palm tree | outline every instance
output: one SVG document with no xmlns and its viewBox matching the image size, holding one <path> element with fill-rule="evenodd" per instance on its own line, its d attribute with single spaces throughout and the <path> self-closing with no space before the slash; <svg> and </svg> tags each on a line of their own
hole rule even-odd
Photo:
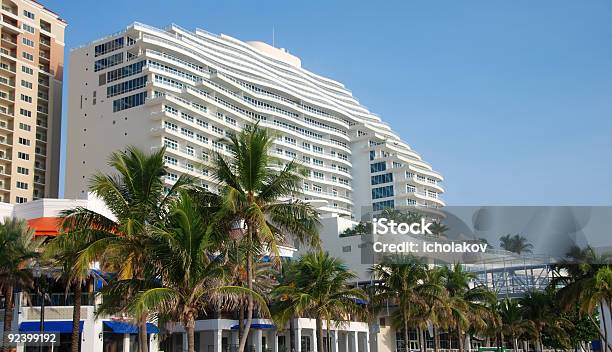
<svg viewBox="0 0 612 352">
<path fill-rule="evenodd" d="M 600 334 L 605 342 L 605 352 L 612 348 L 608 344 L 609 333 L 606 321 L 612 318 L 612 269 L 607 266 L 602 266 L 592 275 L 588 275 L 565 287 L 560 290 L 559 294 L 562 304 L 569 307 L 574 301 L 578 306 L 580 312 L 586 314 L 589 318 L 600 329 Z M 599 310 L 601 317 L 601 323 L 597 324 L 593 318 L 594 313 Z"/>
<path fill-rule="evenodd" d="M 42 239 L 34 239 L 34 230 L 30 229 L 26 221 L 21 219 L 6 217 L 0 225 L 0 292 L 5 296 L 4 319 L 4 337 L 12 330 L 12 322 L 14 306 L 14 292 L 15 288 L 26 288 L 31 286 L 33 282 L 32 271 L 27 267 L 31 262 L 39 256 L 39 249 L 42 243 Z"/>
<path fill-rule="evenodd" d="M 283 326 L 291 319 L 296 316 L 307 316 L 316 319 L 317 341 L 317 352 L 323 352 L 323 321 L 326 321 L 328 341 L 330 336 L 329 332 L 332 319 L 337 322 L 347 320 L 350 316 L 360 313 L 360 306 L 358 301 L 366 298 L 365 294 L 360 288 L 349 287 L 349 282 L 355 279 L 356 275 L 348 270 L 342 261 L 323 252 L 307 253 L 287 270 L 288 275 L 281 284 L 273 290 L 273 295 L 277 301 L 275 316 L 279 326 Z"/>
<path fill-rule="evenodd" d="M 608 309 L 605 309 L 606 301 L 601 294 L 605 294 L 605 289 L 606 271 L 609 270 L 612 258 L 609 254 L 597 254 L 593 248 L 589 246 L 582 248 L 575 246 L 568 251 L 565 258 L 557 267 L 560 272 L 565 272 L 567 275 L 555 278 L 551 284 L 551 288 L 561 287 L 557 293 L 558 302 L 563 310 L 570 311 L 577 308 L 579 313 L 586 315 L 586 318 L 596 327 L 599 334 L 603 341 L 608 341 L 608 337 L 607 325 L 598 323 L 595 318 L 596 309 L 595 308 L 599 306 L 602 321 L 604 321 L 612 316 L 609 305 L 607 305 Z M 597 304 L 595 297 L 601 297 L 603 300 Z M 606 343 L 606 351 L 612 348 L 609 343 Z"/>
<path fill-rule="evenodd" d="M 543 351 L 542 333 L 546 329 L 551 333 L 559 336 L 563 336 L 565 328 L 572 325 L 569 321 L 558 314 L 560 310 L 555 304 L 555 298 L 552 291 L 528 291 L 519 301 L 524 318 L 528 320 L 532 328 L 535 332 L 535 338 L 536 350 Z"/>
<path fill-rule="evenodd" d="M 80 330 L 80 315 L 82 295 L 82 286 L 85 281 L 92 279 L 97 276 L 90 268 L 89 263 L 86 266 L 78 265 L 76 259 L 81 251 L 87 247 L 88 243 L 88 238 L 84 236 L 79 236 L 79 233 L 62 232 L 48 243 L 45 247 L 43 258 L 49 261 L 52 266 L 60 268 L 59 274 L 62 281 L 66 283 L 66 292 L 71 288 L 74 296 L 73 303 L 73 319 L 72 324 L 71 347 L 71 352 L 79 352 Z"/>
<path fill-rule="evenodd" d="M 516 352 L 518 351 L 518 337 L 527 332 L 529 328 L 529 324 L 523 317 L 521 308 L 516 300 L 511 300 L 507 298 L 497 303 L 497 309 L 502 322 L 501 329 L 501 334 L 509 337 L 512 339 L 513 349 Z"/>
<path fill-rule="evenodd" d="M 256 124 L 231 137 L 230 157 L 226 159 L 225 155 L 217 154 L 215 161 L 215 175 L 220 184 L 221 209 L 216 219 L 232 219 L 235 224 L 247 233 L 244 239 L 247 253 L 245 257 L 248 289 L 253 289 L 253 258 L 258 249 L 265 248 L 276 258 L 278 258 L 278 245 L 284 243 L 290 236 L 299 242 L 307 243 L 318 248 L 319 243 L 318 232 L 319 217 L 317 211 L 308 204 L 294 199 L 293 195 L 298 192 L 303 173 L 299 165 L 294 159 L 283 166 L 276 165 L 268 153 L 274 139 L 266 129 L 262 129 Z M 244 352 L 253 316 L 254 306 L 253 295 L 247 295 L 247 314 L 244 332 L 240 339 L 239 352 Z"/>
<path fill-rule="evenodd" d="M 113 219 L 80 206 L 62 213 L 64 229 L 84 237 L 88 244 L 76 259 L 74 268 L 75 272 L 97 260 L 101 260 L 103 265 L 109 270 L 117 271 L 119 280 L 141 281 L 143 288 L 148 280 L 145 276 L 146 254 L 145 245 L 148 240 L 150 227 L 161 223 L 168 211 L 171 202 L 176 198 L 179 191 L 191 187 L 193 181 L 188 177 L 183 175 L 167 190 L 164 184 L 164 176 L 166 172 L 164 165 L 164 148 L 147 155 L 131 145 L 124 150 L 112 153 L 109 160 L 109 166 L 115 170 L 117 174 L 107 175 L 98 172 L 92 177 L 90 190 L 105 203 L 113 215 Z M 146 352 L 148 348 L 146 330 L 147 316 L 145 312 L 137 321 L 139 352 Z"/>
<path fill-rule="evenodd" d="M 529 243 L 525 237 L 519 234 L 512 235 L 508 234 L 500 237 L 500 247 L 508 251 L 518 254 L 527 253 L 532 253 L 533 245 Z"/>
<path fill-rule="evenodd" d="M 441 267 L 445 280 L 444 285 L 448 295 L 448 307 L 453 325 L 459 340 L 459 351 L 463 352 L 464 348 L 464 333 L 470 330 L 479 331 L 484 331 L 488 326 L 488 324 L 496 324 L 497 318 L 488 307 L 496 300 L 496 295 L 484 286 L 478 286 L 470 287 L 470 283 L 475 279 L 475 274 L 464 270 L 463 265 L 455 265 L 451 268 L 447 266 Z"/>
<path fill-rule="evenodd" d="M 215 243 L 212 232 L 217 230 L 209 226 L 211 215 L 202 212 L 187 194 L 182 194 L 179 200 L 171 206 L 167 221 L 162 227 L 157 228 L 146 248 L 149 253 L 148 262 L 161 280 L 160 287 L 151 288 L 138 293 L 134 301 L 130 303 L 128 310 L 137 315 L 147 312 L 167 314 L 183 324 L 187 332 L 188 352 L 195 352 L 194 330 L 196 317 L 203 312 L 205 307 L 224 308 L 233 308 L 232 295 L 241 295 L 247 293 L 256 297 L 259 302 L 264 301 L 258 294 L 242 287 L 225 285 L 226 279 L 222 258 L 215 254 L 219 248 L 219 243 Z"/>
<path fill-rule="evenodd" d="M 393 256 L 385 258 L 380 264 L 374 265 L 371 269 L 373 275 L 375 279 L 382 283 L 377 286 L 376 303 L 380 304 L 386 301 L 390 301 L 398 306 L 397 315 L 393 320 L 395 325 L 403 328 L 406 347 L 408 349 L 409 335 L 409 329 L 415 317 L 419 316 L 428 309 L 428 303 L 434 300 L 436 296 L 440 297 L 444 289 L 436 282 L 427 280 L 428 276 L 427 265 L 421 261 L 413 257 L 405 256 Z"/>
</svg>

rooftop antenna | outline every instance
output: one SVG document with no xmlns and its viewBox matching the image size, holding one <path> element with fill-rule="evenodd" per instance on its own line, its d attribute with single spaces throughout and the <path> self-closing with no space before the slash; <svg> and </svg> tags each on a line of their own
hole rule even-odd
<svg viewBox="0 0 612 352">
<path fill-rule="evenodd" d="M 275 47 L 275 28 L 273 24 L 272 29 L 272 46 Z"/>
</svg>

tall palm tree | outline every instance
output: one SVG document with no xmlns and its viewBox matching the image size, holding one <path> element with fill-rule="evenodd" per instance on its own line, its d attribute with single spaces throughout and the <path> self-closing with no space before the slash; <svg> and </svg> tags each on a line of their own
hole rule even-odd
<svg viewBox="0 0 612 352">
<path fill-rule="evenodd" d="M 265 248 L 276 258 L 278 258 L 278 245 L 283 243 L 291 236 L 297 241 L 315 246 L 319 245 L 318 231 L 319 217 L 317 211 L 308 204 L 294 199 L 293 195 L 299 192 L 300 183 L 304 175 L 300 165 L 294 160 L 282 166 L 268 154 L 274 139 L 266 129 L 260 128 L 257 124 L 244 129 L 238 134 L 231 137 L 229 158 L 219 153 L 216 157 L 214 168 L 216 177 L 220 184 L 221 209 L 216 219 L 226 220 L 230 218 L 247 233 L 244 239 L 247 252 L 245 256 L 247 279 L 247 287 L 253 290 L 253 258 L 258 249 Z M 244 351 L 253 317 L 254 305 L 253 295 L 247 296 L 246 322 L 243 334 L 240 339 L 239 352 Z"/>
<path fill-rule="evenodd" d="M 552 334 L 563 335 L 563 330 L 573 324 L 558 314 L 560 309 L 555 303 L 555 298 L 552 291 L 548 290 L 544 291 L 528 291 L 519 301 L 524 318 L 528 320 L 535 334 L 535 343 L 537 352 L 543 350 L 542 332 L 546 329 Z"/>
<path fill-rule="evenodd" d="M 527 253 L 531 253 L 533 248 L 532 244 L 528 243 L 527 238 L 519 234 L 512 235 L 508 234 L 500 237 L 500 247 L 508 251 L 518 254 Z"/>
<path fill-rule="evenodd" d="M 496 295 L 487 288 L 483 286 L 478 286 L 470 287 L 470 283 L 475 279 L 475 274 L 464 270 L 463 265 L 455 265 L 451 267 L 445 266 L 442 267 L 443 275 L 445 279 L 445 288 L 449 297 L 448 303 L 448 307 L 451 312 L 451 318 L 459 340 L 459 351 L 463 352 L 464 348 L 464 334 L 470 330 L 477 331 L 482 331 L 486 329 L 488 324 L 495 323 L 497 318 L 488 307 L 496 300 Z"/>
<path fill-rule="evenodd" d="M 145 271 L 146 243 L 149 236 L 149 228 L 163 221 L 168 211 L 170 203 L 176 198 L 179 191 L 191 187 L 192 181 L 188 176 L 182 176 L 167 190 L 164 184 L 164 176 L 166 172 L 164 165 L 164 148 L 148 155 L 131 145 L 125 151 L 112 152 L 108 165 L 115 170 L 115 174 L 107 175 L 99 172 L 94 175 L 90 183 L 90 190 L 105 203 L 112 213 L 112 219 L 81 206 L 62 213 L 64 229 L 84 237 L 89 243 L 76 259 L 74 270 L 76 271 L 99 259 L 107 269 L 118 272 L 118 279 L 146 282 Z M 148 348 L 146 329 L 147 314 L 143 314 L 137 321 L 139 352 L 146 352 Z"/>
<path fill-rule="evenodd" d="M 427 280 L 428 274 L 427 265 L 416 258 L 407 256 L 391 256 L 386 258 L 379 264 L 374 265 L 371 269 L 373 275 L 375 279 L 381 282 L 377 287 L 377 292 L 376 297 L 377 303 L 381 303 L 385 301 L 390 301 L 398 306 L 397 315 L 393 320 L 395 325 L 403 328 L 406 347 L 408 349 L 409 335 L 409 327 L 413 326 L 414 318 L 420 315 L 428 309 L 428 303 L 442 294 L 443 288 L 436 282 L 431 282 Z"/>
<path fill-rule="evenodd" d="M 501 327 L 501 334 L 509 337 L 512 339 L 513 351 L 518 352 L 518 337 L 527 332 L 529 328 L 529 324 L 523 317 L 521 308 L 516 300 L 511 300 L 507 298 L 497 303 L 497 309 L 501 319 L 502 324 Z"/>
<path fill-rule="evenodd" d="M 151 288 L 138 293 L 128 309 L 136 315 L 146 312 L 168 314 L 182 323 L 187 332 L 188 352 L 195 352 L 194 330 L 196 317 L 207 307 L 218 308 L 234 308 L 232 295 L 241 295 L 247 293 L 256 297 L 259 302 L 264 300 L 256 293 L 240 286 L 230 286 L 225 284 L 228 279 L 222 266 L 223 260 L 217 254 L 219 247 L 211 233 L 217 229 L 209 226 L 210 214 L 202 213 L 187 194 L 182 194 L 179 200 L 171 206 L 167 222 L 154 231 L 152 240 L 147 244 L 148 262 L 160 279 L 160 287 Z"/>
<path fill-rule="evenodd" d="M 85 266 L 77 264 L 76 259 L 79 255 L 81 251 L 85 249 L 89 243 L 87 237 L 78 235 L 80 233 L 62 232 L 45 246 L 45 250 L 43 256 L 44 260 L 54 267 L 59 268 L 59 279 L 66 283 L 66 291 L 71 289 L 74 296 L 73 303 L 73 313 L 71 343 L 71 352 L 80 352 L 79 344 L 80 338 L 80 313 L 82 301 L 82 287 L 85 282 L 98 276 L 91 270 L 89 263 Z"/>
<path fill-rule="evenodd" d="M 33 260 L 39 257 L 39 249 L 42 243 L 42 239 L 34 239 L 34 230 L 29 228 L 26 220 L 6 217 L 0 225 L 0 292 L 5 296 L 4 319 L 4 337 L 12 330 L 12 322 L 14 306 L 14 290 L 17 288 L 26 288 L 31 287 L 33 280 L 32 271 L 27 267 Z"/>
<path fill-rule="evenodd" d="M 562 309 L 567 312 L 575 311 L 575 309 L 593 324 L 603 341 L 609 341 L 605 336 L 609 334 L 607 330 L 607 326 L 596 321 L 595 310 L 596 305 L 592 306 L 595 302 L 591 300 L 594 296 L 587 294 L 587 291 L 592 291 L 595 285 L 596 277 L 599 270 L 609 268 L 612 263 L 612 256 L 607 253 L 598 254 L 592 247 L 588 246 L 581 248 L 577 246 L 573 246 L 566 254 L 566 258 L 561 263 L 556 266 L 559 272 L 566 274 L 554 278 L 551 283 L 551 289 L 561 288 L 557 291 L 557 301 Z M 602 320 L 606 319 L 612 315 L 609 309 L 604 310 L 604 301 L 598 303 Z M 612 346 L 607 342 L 606 350 L 612 350 Z M 604 279 L 605 275 L 599 278 Z"/>
<path fill-rule="evenodd" d="M 282 283 L 273 290 L 273 295 L 277 301 L 275 316 L 279 326 L 283 326 L 291 319 L 296 316 L 306 316 L 316 319 L 317 341 L 317 352 L 323 352 L 323 320 L 327 323 L 328 341 L 331 321 L 345 321 L 352 315 L 356 315 L 361 311 L 358 300 L 367 298 L 365 294 L 361 289 L 349 286 L 350 282 L 357 278 L 355 274 L 348 270 L 344 263 L 340 260 L 331 256 L 325 252 L 307 253 L 288 269 L 288 274 Z"/>
<path fill-rule="evenodd" d="M 580 312 L 586 314 L 589 318 L 597 327 L 601 336 L 605 342 L 605 351 L 612 350 L 609 344 L 609 333 L 606 322 L 612 317 L 612 269 L 607 266 L 602 266 L 590 274 L 592 268 L 584 272 L 583 276 L 560 290 L 559 297 L 561 302 L 564 307 L 569 307 L 573 304 L 577 304 Z M 598 309 L 601 316 L 601 323 L 595 322 L 593 315 Z"/>
</svg>

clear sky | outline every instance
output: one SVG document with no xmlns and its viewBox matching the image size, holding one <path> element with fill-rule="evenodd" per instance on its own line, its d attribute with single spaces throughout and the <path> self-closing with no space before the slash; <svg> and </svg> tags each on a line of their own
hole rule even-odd
<svg viewBox="0 0 612 352">
<path fill-rule="evenodd" d="M 303 67 L 344 83 L 363 104 L 382 116 L 418 153 L 446 178 L 444 200 L 450 205 L 540 205 L 612 205 L 612 0 L 534 0 L 306 1 L 204 1 L 110 0 L 102 1 L 40 0 L 67 20 L 66 45 L 68 49 L 120 30 L 135 20 L 159 27 L 174 23 L 189 29 L 200 28 L 246 40 L 271 41 L 274 26 L 276 46 L 285 48 L 302 59 Z M 64 125 L 67 110 L 64 103 Z"/>
</svg>

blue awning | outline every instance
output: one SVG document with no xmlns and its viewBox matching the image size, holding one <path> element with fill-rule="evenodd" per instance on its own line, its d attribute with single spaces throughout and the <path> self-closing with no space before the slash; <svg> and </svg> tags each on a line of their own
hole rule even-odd
<svg viewBox="0 0 612 352">
<path fill-rule="evenodd" d="M 250 325 L 250 328 L 255 329 L 270 329 L 274 328 L 274 325 L 272 324 L 265 324 L 255 323 Z M 231 327 L 232 330 L 237 330 L 239 329 L 239 325 L 237 324 Z"/>
<path fill-rule="evenodd" d="M 138 326 L 131 323 L 118 321 L 103 321 L 103 323 L 115 333 L 126 334 L 138 334 Z M 159 334 L 159 328 L 155 324 L 151 323 L 147 323 L 147 334 Z"/>
<path fill-rule="evenodd" d="M 72 320 L 65 320 L 61 321 L 44 321 L 44 332 L 68 333 L 72 333 Z M 40 332 L 40 322 L 36 321 L 37 322 L 24 322 L 20 323 L 19 330 L 21 332 Z M 79 332 L 83 332 L 83 327 L 84 321 L 80 321 L 79 328 Z"/>
<path fill-rule="evenodd" d="M 354 300 L 356 304 L 361 305 L 367 305 L 367 301 L 362 299 L 356 298 Z"/>
</svg>

